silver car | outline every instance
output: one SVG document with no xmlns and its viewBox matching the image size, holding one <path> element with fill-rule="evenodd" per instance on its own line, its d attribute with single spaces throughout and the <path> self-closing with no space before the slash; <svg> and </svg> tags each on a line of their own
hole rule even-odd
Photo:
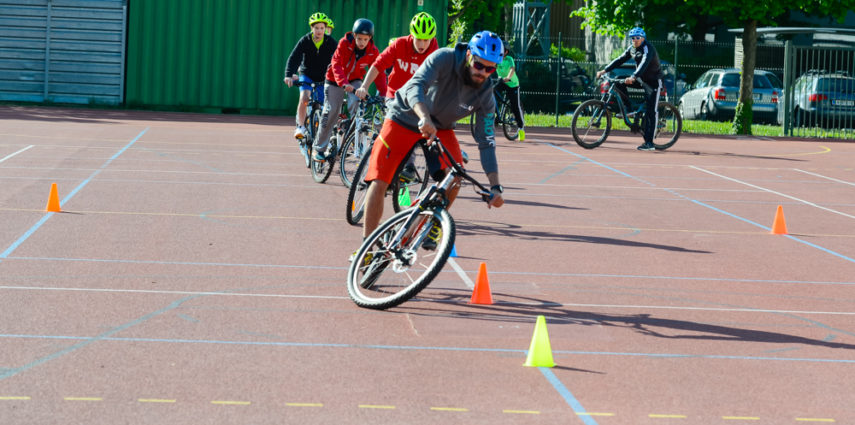
<svg viewBox="0 0 855 425">
<path fill-rule="evenodd" d="M 732 119 L 738 102 L 740 83 L 740 71 L 734 67 L 730 69 L 712 69 L 702 74 L 680 99 L 678 106 L 683 119 L 718 120 Z M 767 122 L 776 123 L 778 114 L 777 109 L 778 102 L 782 91 L 773 87 L 762 71 L 757 70 L 754 75 L 753 94 L 753 103 L 752 107 L 754 122 Z"/>
</svg>

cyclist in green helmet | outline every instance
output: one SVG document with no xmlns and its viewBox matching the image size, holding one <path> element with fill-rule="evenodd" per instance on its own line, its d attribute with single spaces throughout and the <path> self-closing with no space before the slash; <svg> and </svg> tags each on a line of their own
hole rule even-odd
<svg viewBox="0 0 855 425">
<path fill-rule="evenodd" d="M 295 82 L 312 83 L 319 83 L 315 89 L 318 93 L 320 99 L 323 100 L 323 84 L 326 72 L 337 46 L 336 41 L 330 36 L 326 34 L 327 24 L 330 20 L 328 16 L 320 12 L 310 15 L 309 23 L 312 30 L 298 41 L 288 58 L 285 71 L 284 82 L 291 88 Z M 300 139 L 306 137 L 306 129 L 302 126 L 306 118 L 306 106 L 311 98 L 311 87 L 301 85 L 299 104 L 297 108 L 295 138 Z"/>
</svg>

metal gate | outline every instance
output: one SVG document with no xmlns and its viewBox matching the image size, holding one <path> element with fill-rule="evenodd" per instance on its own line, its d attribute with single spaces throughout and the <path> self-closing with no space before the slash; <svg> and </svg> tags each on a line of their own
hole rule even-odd
<svg viewBox="0 0 855 425">
<path fill-rule="evenodd" d="M 855 48 L 831 47 L 814 47 L 794 46 L 788 41 L 785 47 L 784 89 L 785 95 L 780 113 L 785 135 L 791 135 L 807 137 L 843 137 L 850 138 L 855 132 Z"/>
<path fill-rule="evenodd" d="M 124 88 L 124 54 L 127 0 L 0 0 L 0 100 L 12 101 L 115 105 L 122 103 Z"/>
</svg>

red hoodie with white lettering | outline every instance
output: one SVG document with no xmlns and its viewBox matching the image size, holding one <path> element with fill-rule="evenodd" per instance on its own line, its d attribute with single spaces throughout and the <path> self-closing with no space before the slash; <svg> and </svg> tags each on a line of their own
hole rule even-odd
<svg viewBox="0 0 855 425">
<path fill-rule="evenodd" d="M 390 98 L 394 97 L 396 91 L 406 83 L 415 73 L 427 57 L 436 50 L 438 49 L 438 44 L 435 38 L 432 39 L 429 46 L 424 53 L 419 54 L 415 49 L 414 44 L 414 38 L 412 35 L 396 38 L 378 57 L 372 65 L 379 71 L 382 72 L 390 67 L 394 68 L 389 76 L 386 93 L 386 97 Z"/>
</svg>

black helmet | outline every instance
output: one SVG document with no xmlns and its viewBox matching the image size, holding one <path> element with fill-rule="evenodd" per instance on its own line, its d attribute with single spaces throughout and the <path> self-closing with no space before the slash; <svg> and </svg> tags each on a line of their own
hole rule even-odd
<svg viewBox="0 0 855 425">
<path fill-rule="evenodd" d="M 361 18 L 354 21 L 353 31 L 352 29 L 353 34 L 361 34 L 368 35 L 373 38 L 374 32 L 374 26 L 373 22 L 367 19 Z"/>
</svg>

